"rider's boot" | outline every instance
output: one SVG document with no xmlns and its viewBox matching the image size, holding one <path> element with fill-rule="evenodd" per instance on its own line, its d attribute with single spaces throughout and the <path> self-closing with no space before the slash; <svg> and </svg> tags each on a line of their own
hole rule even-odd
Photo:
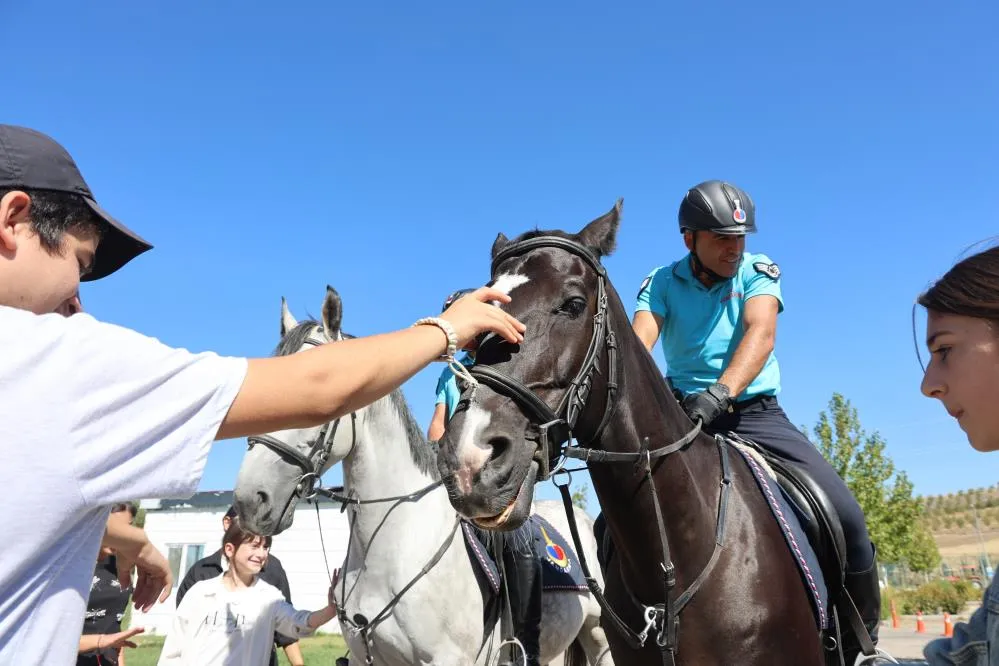
<svg viewBox="0 0 999 666">
<path fill-rule="evenodd" d="M 508 586 L 514 635 L 522 645 L 527 657 L 526 662 L 528 666 L 540 666 L 540 630 L 542 599 L 542 576 L 541 563 L 535 556 L 531 541 L 533 537 L 523 533 L 524 531 L 508 535 L 511 541 L 517 542 L 506 549 L 506 572 L 509 582 Z M 511 653 L 513 657 L 512 665 L 520 666 L 524 663 L 522 654 L 515 647 Z"/>
<path fill-rule="evenodd" d="M 880 621 L 881 603 L 881 592 L 879 582 L 876 548 L 872 564 L 868 570 L 861 572 L 845 572 L 845 590 L 855 604 L 872 643 L 877 647 Z M 857 661 L 858 656 L 863 653 L 859 640 L 855 633 L 841 615 L 841 632 L 844 659 L 846 666 L 853 666 Z M 879 659 L 871 658 L 860 663 L 869 664 L 883 664 L 885 653 L 879 651 Z"/>
</svg>

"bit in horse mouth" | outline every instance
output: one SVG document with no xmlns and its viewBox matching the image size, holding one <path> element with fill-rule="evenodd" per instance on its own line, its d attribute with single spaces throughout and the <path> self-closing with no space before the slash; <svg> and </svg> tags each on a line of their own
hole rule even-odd
<svg viewBox="0 0 999 666">
<path fill-rule="evenodd" d="M 476 524 L 485 529 L 497 529 L 504 525 L 517 509 L 522 509 L 522 513 L 525 517 L 530 514 L 533 500 L 533 491 L 538 470 L 538 462 L 532 461 L 523 481 L 515 496 L 501 513 L 491 517 L 479 518 L 472 519 Z"/>
</svg>

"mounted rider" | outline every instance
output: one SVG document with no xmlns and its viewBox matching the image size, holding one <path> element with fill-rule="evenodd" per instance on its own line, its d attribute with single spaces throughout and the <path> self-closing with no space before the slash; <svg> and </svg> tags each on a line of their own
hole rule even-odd
<svg viewBox="0 0 999 666">
<path fill-rule="evenodd" d="M 532 543 L 536 539 L 532 522 L 528 521 L 513 531 L 491 533 L 492 537 L 501 539 L 504 575 L 509 598 L 512 628 L 515 636 L 523 646 L 528 666 L 540 666 L 540 626 L 542 606 L 542 563 L 537 559 Z M 428 440 L 436 443 L 443 435 L 447 424 L 456 409 L 461 394 L 455 373 L 450 367 L 445 367 L 438 380 L 435 410 L 428 431 Z M 465 354 L 456 360 L 467 368 L 475 363 L 475 341 L 462 348 Z M 452 293 L 443 303 L 442 312 L 454 302 L 473 290 L 462 289 Z M 503 662 L 503 666 L 523 663 L 513 650 L 514 659 L 510 662 Z M 476 532 L 481 529 L 472 524 Z"/>
<path fill-rule="evenodd" d="M 668 368 L 667 379 L 691 420 L 701 419 L 706 432 L 735 432 L 805 471 L 825 490 L 840 516 L 847 548 L 845 587 L 857 607 L 875 646 L 880 615 L 880 591 L 875 550 L 868 534 L 862 510 L 845 483 L 805 435 L 791 423 L 775 397 L 780 390 L 780 369 L 774 350 L 778 315 L 784 309 L 778 265 L 764 254 L 745 252 L 745 236 L 756 231 L 755 204 L 747 192 L 727 182 L 709 179 L 688 190 L 679 208 L 679 228 L 689 253 L 674 263 L 651 270 L 640 286 L 632 328 L 650 352 L 659 339 Z M 856 635 L 844 626 L 843 651 L 848 665 L 862 652 Z"/>
</svg>

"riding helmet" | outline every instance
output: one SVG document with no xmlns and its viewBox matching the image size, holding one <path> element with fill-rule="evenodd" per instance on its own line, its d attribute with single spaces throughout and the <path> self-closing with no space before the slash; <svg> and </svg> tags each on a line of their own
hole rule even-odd
<svg viewBox="0 0 999 666">
<path fill-rule="evenodd" d="M 468 288 L 466 289 L 459 289 L 448 296 L 443 305 L 441 311 L 442 312 L 446 311 L 454 302 L 466 295 L 476 290 Z"/>
<path fill-rule="evenodd" d="M 699 184 L 688 190 L 679 208 L 678 219 L 681 233 L 685 230 L 697 231 L 701 230 L 726 235 L 743 235 L 756 232 L 755 215 L 755 206 L 749 194 L 740 188 L 724 181 L 716 180 L 709 180 Z"/>
</svg>

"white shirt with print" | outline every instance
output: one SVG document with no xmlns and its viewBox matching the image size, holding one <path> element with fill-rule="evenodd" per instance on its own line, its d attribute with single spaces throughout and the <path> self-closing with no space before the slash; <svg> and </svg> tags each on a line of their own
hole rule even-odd
<svg viewBox="0 0 999 666">
<path fill-rule="evenodd" d="M 199 666 L 264 666 L 269 662 L 275 630 L 294 639 L 314 633 L 307 623 L 311 612 L 306 610 L 296 610 L 283 596 L 279 589 L 257 578 L 251 586 L 230 590 L 226 589 L 223 575 L 200 581 L 191 587 L 177 609 L 172 627 L 168 633 L 157 666 L 172 666 L 195 663 Z"/>
<path fill-rule="evenodd" d="M 99 322 L 89 315 L 40 315 L 0 305 L 0 480 L 2 484 L 4 521 L 0 551 L 0 664 L 69 665 L 75 663 L 91 577 L 111 504 L 146 498 L 187 498 L 197 490 L 211 444 L 246 375 L 247 360 L 172 348 L 126 328 Z"/>
</svg>

